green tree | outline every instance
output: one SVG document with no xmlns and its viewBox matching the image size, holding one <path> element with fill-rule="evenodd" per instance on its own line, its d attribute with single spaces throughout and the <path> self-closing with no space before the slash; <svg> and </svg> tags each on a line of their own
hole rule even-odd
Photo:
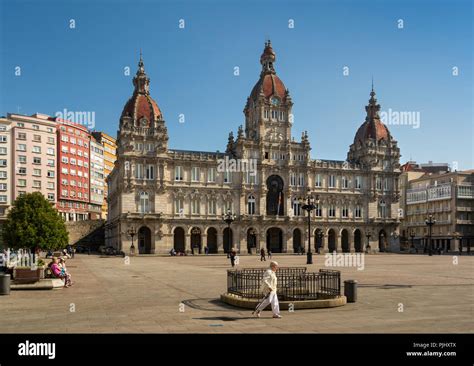
<svg viewBox="0 0 474 366">
<path fill-rule="evenodd" d="M 14 201 L 11 209 L 8 214 L 7 218 L 2 231 L 5 246 L 16 248 L 32 248 L 39 247 L 42 249 L 50 249 L 55 250 L 63 248 L 68 244 L 68 234 L 64 222 L 58 212 L 44 196 L 39 192 L 35 192 L 21 195 Z"/>
</svg>

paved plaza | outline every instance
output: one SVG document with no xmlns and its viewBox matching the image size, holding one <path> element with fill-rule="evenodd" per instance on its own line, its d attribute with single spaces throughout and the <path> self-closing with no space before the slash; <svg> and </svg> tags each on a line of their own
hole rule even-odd
<svg viewBox="0 0 474 366">
<path fill-rule="evenodd" d="M 251 312 L 220 303 L 219 296 L 226 291 L 226 271 L 229 267 L 229 260 L 224 256 L 169 257 L 132 257 L 126 265 L 123 258 L 79 255 L 67 262 L 76 285 L 67 289 L 44 291 L 12 291 L 10 296 L 0 296 L 0 333 L 87 333 L 160 333 L 164 332 L 183 333 L 236 333 L 259 332 L 283 333 L 304 332 L 328 333 L 473 332 L 474 276 L 474 257 L 459 256 L 459 264 L 453 264 L 453 256 L 402 255 L 389 253 L 365 256 L 365 270 L 359 271 L 355 268 L 332 268 L 342 270 L 342 280 L 355 279 L 359 281 L 358 301 L 338 308 L 289 311 L 282 311 L 283 319 L 271 319 L 271 312 L 265 312 L 260 319 L 251 317 Z M 273 259 L 278 261 L 281 266 L 304 266 L 306 257 L 295 255 L 275 255 Z M 239 267 L 257 267 L 262 265 L 257 256 L 241 256 Z M 315 255 L 315 264 L 307 267 L 314 272 L 324 267 L 324 256 Z"/>
</svg>

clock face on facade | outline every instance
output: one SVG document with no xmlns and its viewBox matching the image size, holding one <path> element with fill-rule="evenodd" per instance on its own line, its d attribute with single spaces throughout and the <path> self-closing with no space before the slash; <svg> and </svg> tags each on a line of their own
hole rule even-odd
<svg viewBox="0 0 474 366">
<path fill-rule="evenodd" d="M 272 97 L 271 101 L 272 105 L 277 106 L 281 103 L 280 102 L 278 98 L 274 97 Z"/>
</svg>

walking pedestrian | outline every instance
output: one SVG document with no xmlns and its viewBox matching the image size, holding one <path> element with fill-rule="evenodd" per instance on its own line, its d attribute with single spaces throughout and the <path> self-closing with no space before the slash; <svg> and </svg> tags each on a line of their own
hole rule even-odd
<svg viewBox="0 0 474 366">
<path fill-rule="evenodd" d="M 268 258 L 271 259 L 272 259 L 272 253 L 270 249 L 268 249 Z"/>
<path fill-rule="evenodd" d="M 276 272 L 278 269 L 278 263 L 275 261 L 271 261 L 269 267 L 264 274 L 261 285 L 260 290 L 265 296 L 262 302 L 257 306 L 255 310 L 252 314 L 257 315 L 255 316 L 260 317 L 262 311 L 270 304 L 272 309 L 273 314 L 273 318 L 281 318 L 278 299 L 277 294 L 277 281 Z"/>
<path fill-rule="evenodd" d="M 260 253 L 260 261 L 266 261 L 265 253 L 265 249 L 263 248 L 261 248 Z"/>
<path fill-rule="evenodd" d="M 231 266 L 234 267 L 235 265 L 235 259 L 237 254 L 234 247 L 233 249 L 232 247 L 230 254 Z"/>
</svg>

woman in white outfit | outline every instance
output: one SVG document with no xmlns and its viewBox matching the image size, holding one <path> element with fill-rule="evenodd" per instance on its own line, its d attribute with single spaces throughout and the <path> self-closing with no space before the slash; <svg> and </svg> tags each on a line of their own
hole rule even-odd
<svg viewBox="0 0 474 366">
<path fill-rule="evenodd" d="M 270 304 L 272 309 L 273 314 L 273 318 L 281 318 L 278 299 L 277 294 L 277 281 L 276 272 L 278 269 L 278 263 L 275 261 L 270 261 L 270 268 L 266 270 L 264 274 L 260 289 L 260 290 L 265 296 L 264 300 L 260 304 L 253 313 L 258 317 L 260 317 L 260 313 Z"/>
</svg>

